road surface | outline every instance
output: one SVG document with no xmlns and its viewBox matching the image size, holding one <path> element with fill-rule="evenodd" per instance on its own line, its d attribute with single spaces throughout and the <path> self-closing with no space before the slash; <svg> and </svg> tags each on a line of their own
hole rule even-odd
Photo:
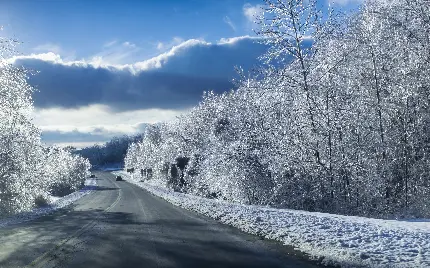
<svg viewBox="0 0 430 268">
<path fill-rule="evenodd" d="M 98 186 L 95 191 L 77 201 L 74 205 L 33 221 L 0 229 L 0 267 L 117 267 L 273 267 L 316 267 L 316 264 L 309 261 L 304 257 L 277 243 L 265 240 L 242 232 L 232 227 L 224 225 L 204 216 L 176 207 L 138 187 L 125 181 L 116 182 L 112 174 L 105 172 L 96 172 Z"/>
</svg>

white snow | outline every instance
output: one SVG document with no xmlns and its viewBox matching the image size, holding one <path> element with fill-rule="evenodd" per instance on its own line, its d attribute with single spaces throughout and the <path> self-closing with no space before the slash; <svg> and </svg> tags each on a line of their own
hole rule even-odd
<svg viewBox="0 0 430 268">
<path fill-rule="evenodd" d="M 115 167 L 106 167 L 108 168 L 103 168 L 100 170 L 105 171 L 114 171 L 123 170 L 123 168 Z"/>
<path fill-rule="evenodd" d="M 387 220 L 302 211 L 236 204 L 171 191 L 159 185 L 159 181 L 139 182 L 138 178 L 134 179 L 127 173 L 123 171 L 112 172 L 121 176 L 130 182 L 139 186 L 175 205 L 206 215 L 219 221 L 236 227 L 249 233 L 280 241 L 285 245 L 289 245 L 316 258 L 323 258 L 323 262 L 327 264 L 339 264 L 344 267 L 357 266 L 384 267 L 430 267 L 430 220 L 414 220 L 409 221 Z"/>
<path fill-rule="evenodd" d="M 40 217 L 48 214 L 54 211 L 65 207 L 71 204 L 86 195 L 93 191 L 95 185 L 97 185 L 96 180 L 92 179 L 87 179 L 85 182 L 85 187 L 80 190 L 63 197 L 57 197 L 51 196 L 49 197 L 50 205 L 46 207 L 34 209 L 32 211 L 20 213 L 6 218 L 0 219 L 0 228 L 11 225 L 33 220 Z"/>
</svg>

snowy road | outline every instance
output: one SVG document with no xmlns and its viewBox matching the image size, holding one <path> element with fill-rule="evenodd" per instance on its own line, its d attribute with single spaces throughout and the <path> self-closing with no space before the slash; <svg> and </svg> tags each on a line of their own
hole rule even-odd
<svg viewBox="0 0 430 268">
<path fill-rule="evenodd" d="M 258 237 L 246 234 L 232 227 L 226 226 L 206 217 L 174 206 L 132 184 L 125 182 L 116 182 L 112 174 L 104 172 L 97 173 L 97 187 L 95 191 L 77 201 L 72 207 L 58 211 L 51 215 L 42 217 L 34 221 L 6 227 L 0 229 L 0 267 L 315 267 L 315 265 L 277 243 L 259 239 Z"/>
</svg>

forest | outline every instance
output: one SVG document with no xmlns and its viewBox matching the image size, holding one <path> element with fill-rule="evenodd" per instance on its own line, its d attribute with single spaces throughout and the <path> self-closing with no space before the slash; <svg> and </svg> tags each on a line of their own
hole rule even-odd
<svg viewBox="0 0 430 268">
<path fill-rule="evenodd" d="M 47 205 L 49 195 L 63 196 L 77 190 L 83 185 L 90 166 L 89 161 L 60 148 L 48 147 L 41 142 L 40 130 L 33 124 L 31 114 L 33 109 L 32 96 L 36 89 L 27 83 L 27 79 L 32 73 L 24 68 L 11 64 L 7 61 L 16 53 L 17 40 L 0 37 L 0 217 L 32 209 L 37 206 Z"/>
<path fill-rule="evenodd" d="M 302 210 L 385 218 L 430 217 L 430 36 L 430 2 L 426 0 L 370 0 L 365 2 L 358 11 L 344 15 L 333 10 L 319 11 L 316 0 L 266 0 L 264 12 L 256 18 L 258 39 L 271 47 L 260 59 L 260 65 L 248 73 L 238 71 L 237 88 L 223 94 L 205 93 L 199 105 L 172 121 L 148 127 L 142 140 L 131 144 L 126 154 L 125 167 L 139 172 L 143 180 L 153 181 L 176 191 L 233 202 Z"/>
<path fill-rule="evenodd" d="M 113 168 L 117 167 L 120 168 L 124 166 L 124 159 L 128 148 L 131 143 L 137 142 L 143 138 L 142 133 L 137 135 L 125 135 L 117 137 L 113 137 L 110 141 L 107 142 L 102 145 L 94 145 L 79 149 L 73 148 L 73 153 L 81 156 L 89 160 L 91 165 L 93 169 Z"/>
</svg>

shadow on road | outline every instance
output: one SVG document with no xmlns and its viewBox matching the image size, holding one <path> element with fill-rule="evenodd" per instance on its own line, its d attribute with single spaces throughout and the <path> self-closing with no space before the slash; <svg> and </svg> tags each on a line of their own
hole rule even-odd
<svg viewBox="0 0 430 268">
<path fill-rule="evenodd" d="M 113 187 L 97 186 L 93 186 L 92 190 L 98 191 L 102 191 L 115 190 L 119 190 L 119 188 Z"/>
<path fill-rule="evenodd" d="M 35 221 L 27 228 L 26 237 L 18 237 L 21 235 L 13 232 L 5 234 L 25 242 L 13 251 L 7 258 L 0 262 L 0 267 L 16 267 L 26 265 L 48 250 L 55 247 L 57 243 L 74 233 L 87 224 L 93 222 L 93 226 L 75 238 L 76 243 L 66 243 L 55 255 L 59 262 L 64 261 L 61 267 L 99 267 L 299 267 L 307 267 L 300 262 L 282 266 L 271 257 L 256 253 L 253 249 L 247 248 L 235 241 L 234 237 L 226 236 L 221 229 L 212 228 L 206 224 L 188 220 L 176 220 L 160 219 L 146 222 L 140 221 L 132 213 L 116 212 L 106 212 L 97 209 L 88 211 L 71 211 L 65 216 L 46 216 Z"/>
</svg>

